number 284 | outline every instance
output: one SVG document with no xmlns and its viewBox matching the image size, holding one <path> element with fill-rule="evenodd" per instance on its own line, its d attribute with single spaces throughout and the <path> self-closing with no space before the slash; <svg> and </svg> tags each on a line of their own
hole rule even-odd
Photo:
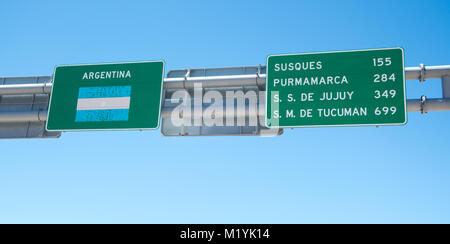
<svg viewBox="0 0 450 244">
<path fill-rule="evenodd" d="M 374 74 L 374 83 L 386 82 L 390 81 L 394 81 L 396 80 L 395 75 L 395 73 L 390 74 L 392 75 L 384 74 Z"/>
</svg>

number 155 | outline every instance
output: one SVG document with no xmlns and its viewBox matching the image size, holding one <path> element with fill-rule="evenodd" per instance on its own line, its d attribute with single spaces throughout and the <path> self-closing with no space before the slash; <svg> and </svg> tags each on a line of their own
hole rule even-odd
<svg viewBox="0 0 450 244">
<path fill-rule="evenodd" d="M 391 61 L 391 57 L 387 57 L 383 58 L 383 57 L 381 58 L 373 58 L 373 64 L 375 67 L 386 66 L 390 66 L 392 62 Z"/>
</svg>

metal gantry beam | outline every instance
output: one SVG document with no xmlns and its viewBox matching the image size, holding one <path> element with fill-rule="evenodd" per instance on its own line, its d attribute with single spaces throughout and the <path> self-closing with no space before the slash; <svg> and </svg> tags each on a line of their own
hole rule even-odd
<svg viewBox="0 0 450 244">
<path fill-rule="evenodd" d="M 266 74 L 263 73 L 259 74 L 240 75 L 220 76 L 193 77 L 167 78 L 164 79 L 164 90 L 170 90 L 189 89 L 194 88 L 194 83 L 201 83 L 203 88 L 237 87 L 250 86 L 264 86 L 266 81 Z M 450 65 L 443 65 L 439 66 L 410 67 L 405 68 L 405 80 L 439 79 L 445 76 L 450 76 Z M 0 95 L 8 95 L 12 94 L 16 95 L 23 94 L 37 94 L 42 93 L 47 94 L 51 93 L 51 89 L 52 83 L 47 83 L 45 84 L 28 84 L 6 85 L 0 85 Z"/>
<path fill-rule="evenodd" d="M 414 112 L 441 111 L 446 111 L 450 110 L 450 65 L 432 66 L 427 66 L 421 65 L 418 67 L 409 67 L 405 68 L 405 80 L 411 80 L 442 79 L 443 98 L 421 99 L 407 99 L 407 112 Z M 194 84 L 201 83 L 203 88 L 217 88 L 234 87 L 257 86 L 265 86 L 266 80 L 266 74 L 262 73 L 256 73 L 258 74 L 238 75 L 214 76 L 196 77 L 184 76 L 186 77 L 168 78 L 164 78 L 164 90 L 177 90 L 194 88 Z M 52 83 L 38 83 L 36 84 L 24 84 L 0 85 L 0 95 L 48 94 L 52 93 L 51 92 Z M 30 122 L 45 121 L 47 118 L 47 111 L 28 111 L 24 112 L 0 112 L 0 123 L 19 122 Z M 172 114 L 173 108 L 164 105 L 161 114 L 163 118 L 167 118 Z M 245 111 L 236 111 L 237 114 L 245 114 Z M 259 112 L 257 116 L 265 116 Z M 262 103 L 258 105 L 264 106 Z"/>
<path fill-rule="evenodd" d="M 407 112 L 419 112 L 442 111 L 446 111 L 450 110 L 450 99 L 428 99 L 424 101 L 420 99 L 407 99 Z M 27 111 L 25 112 L 0 112 L 0 123 L 17 122 L 30 122 L 47 121 L 47 111 Z M 250 109 L 249 111 L 248 107 L 243 108 L 237 108 L 235 112 L 236 117 L 241 117 L 256 116 L 256 114 L 249 114 Z M 174 111 L 174 107 L 164 107 L 161 112 L 161 118 L 169 118 Z M 258 109 L 258 116 L 265 116 L 264 112 Z M 259 106 L 266 106 L 263 104 L 259 104 Z M 203 110 L 207 108 L 204 106 Z"/>
<path fill-rule="evenodd" d="M 0 85 L 0 95 L 15 95 L 34 94 L 49 94 L 51 93 L 52 83 L 35 83 L 33 84 L 18 84 Z"/>
<path fill-rule="evenodd" d="M 42 122 L 47 120 L 47 111 L 41 110 L 39 111 L 18 111 L 4 112 L 0 112 L 0 122 L 3 123 L 24 122 Z"/>
<path fill-rule="evenodd" d="M 438 99 L 434 98 L 432 99 L 428 99 L 424 100 L 418 99 L 408 99 L 407 102 L 407 111 L 410 112 L 418 112 L 439 111 L 449 111 L 450 109 L 450 99 Z"/>
</svg>

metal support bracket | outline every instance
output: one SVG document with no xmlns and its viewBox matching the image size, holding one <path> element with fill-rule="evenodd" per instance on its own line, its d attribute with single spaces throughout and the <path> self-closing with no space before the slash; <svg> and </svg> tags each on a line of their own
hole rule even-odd
<svg viewBox="0 0 450 244">
<path fill-rule="evenodd" d="M 420 110 L 422 115 L 423 115 L 427 112 L 424 110 L 424 108 L 426 102 L 426 98 L 427 100 L 426 96 L 422 95 L 420 101 L 421 99 Z"/>
<path fill-rule="evenodd" d="M 425 80 L 425 70 L 426 72 L 425 66 L 422 62 L 420 65 L 420 73 L 419 80 L 420 82 L 424 82 Z"/>
<path fill-rule="evenodd" d="M 442 77 L 442 94 L 444 99 L 449 98 L 450 98 L 450 75 L 446 75 Z"/>
<path fill-rule="evenodd" d="M 186 85 L 186 84 L 188 77 L 190 77 L 191 70 L 192 69 L 188 68 L 186 74 L 184 76 L 183 85 L 183 89 L 187 90 Z"/>
<path fill-rule="evenodd" d="M 258 81 L 260 78 L 261 70 L 261 66 L 259 63 L 257 70 L 255 84 L 255 86 L 259 87 Z"/>
</svg>

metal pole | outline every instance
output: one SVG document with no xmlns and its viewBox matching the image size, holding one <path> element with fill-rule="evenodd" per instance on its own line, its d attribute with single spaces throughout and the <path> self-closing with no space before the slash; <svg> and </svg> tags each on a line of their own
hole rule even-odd
<svg viewBox="0 0 450 244">
<path fill-rule="evenodd" d="M 424 112 L 431 111 L 446 111 L 450 110 L 450 99 L 427 99 L 423 102 L 419 99 L 409 99 L 411 100 L 407 100 L 407 111 L 410 112 L 422 112 L 422 106 Z"/>
<path fill-rule="evenodd" d="M 197 77 L 164 78 L 164 89 L 169 90 L 193 88 L 195 83 L 202 83 L 203 88 L 235 87 L 250 86 L 264 86 L 266 81 L 266 74 L 252 74 L 248 75 L 241 75 L 219 76 Z M 445 76 L 450 76 L 450 65 L 443 65 L 441 66 L 423 66 L 423 70 L 421 67 L 409 67 L 405 68 L 405 80 L 431 79 L 438 79 Z M 41 83 L 39 84 L 27 84 L 5 85 L 0 85 L 0 95 L 10 95 L 33 94 L 50 94 L 52 83 Z"/>
<path fill-rule="evenodd" d="M 179 89 L 194 88 L 194 83 L 202 83 L 202 87 L 205 88 L 231 87 L 254 86 L 260 86 L 265 85 L 265 81 L 266 75 L 264 74 L 256 75 L 258 74 L 253 74 L 249 75 L 241 75 L 219 76 L 197 77 L 165 78 L 164 81 L 164 89 L 168 90 L 175 89 Z"/>
<path fill-rule="evenodd" d="M 444 76 L 446 75 L 450 75 L 450 65 L 443 65 L 439 66 L 423 66 L 423 70 L 422 71 L 422 67 L 409 67 L 405 68 L 405 79 L 408 80 L 419 80 L 422 78 L 420 74 L 424 73 L 424 75 L 423 79 L 439 79 Z"/>
<path fill-rule="evenodd" d="M 36 84 L 16 84 L 4 85 L 0 85 L 0 95 L 13 95 L 34 94 L 50 94 L 51 92 L 52 83 L 40 83 Z"/>
<path fill-rule="evenodd" d="M 0 112 L 0 123 L 8 123 L 27 122 L 39 122 L 46 121 L 47 119 L 47 111 L 20 111 L 18 112 Z"/>
</svg>

